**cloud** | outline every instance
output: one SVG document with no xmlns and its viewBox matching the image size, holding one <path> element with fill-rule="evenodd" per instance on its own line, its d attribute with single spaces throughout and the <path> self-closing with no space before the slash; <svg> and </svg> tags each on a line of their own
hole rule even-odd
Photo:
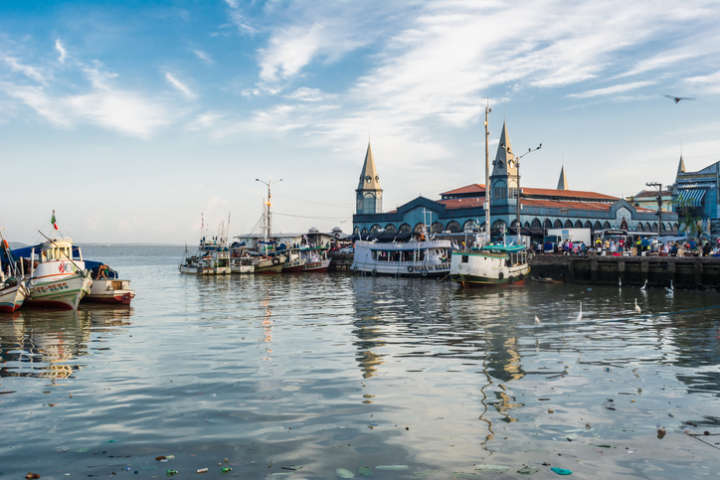
<svg viewBox="0 0 720 480">
<path fill-rule="evenodd" d="M 0 60 L 4 61 L 7 64 L 11 71 L 20 73 L 29 78 L 43 85 L 48 84 L 44 74 L 37 68 L 32 66 L 23 64 L 15 57 L 8 55 L 4 55 L 0 54 Z"/>
<path fill-rule="evenodd" d="M 285 98 L 301 101 L 308 102 L 314 102 L 325 101 L 335 96 L 327 94 L 316 88 L 301 87 L 286 95 L 285 94 Z"/>
<path fill-rule="evenodd" d="M 58 51 L 59 55 L 58 60 L 60 63 L 64 63 L 67 55 L 67 52 L 60 40 L 61 39 L 56 39 L 55 42 L 55 49 Z"/>
<path fill-rule="evenodd" d="M 611 95 L 636 89 L 655 84 L 655 81 L 638 81 L 614 85 L 612 86 L 589 90 L 584 92 L 569 94 L 568 97 L 573 98 L 590 98 L 600 96 Z"/>
<path fill-rule="evenodd" d="M 196 94 L 192 91 L 183 83 L 173 75 L 166 71 L 165 76 L 166 80 L 176 89 L 180 92 L 187 98 L 191 100 L 197 98 Z"/>
<path fill-rule="evenodd" d="M 720 71 L 705 75 L 695 76 L 685 79 L 685 83 L 696 88 L 700 88 L 703 92 L 711 94 L 720 94 Z"/>
<path fill-rule="evenodd" d="M 199 49 L 193 49 L 192 51 L 198 59 L 199 59 L 208 64 L 212 64 L 215 62 L 214 61 L 211 56 L 204 51 Z"/>
<path fill-rule="evenodd" d="M 187 124 L 186 129 L 190 131 L 197 131 L 208 130 L 215 126 L 217 123 L 225 117 L 225 115 L 215 112 L 205 112 L 197 116 Z"/>
</svg>

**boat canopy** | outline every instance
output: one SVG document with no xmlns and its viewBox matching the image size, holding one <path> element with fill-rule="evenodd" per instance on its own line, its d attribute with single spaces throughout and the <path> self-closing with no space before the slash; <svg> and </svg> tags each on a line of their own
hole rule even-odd
<svg viewBox="0 0 720 480">
<path fill-rule="evenodd" d="M 526 249 L 526 247 L 522 245 L 507 245 L 500 244 L 496 245 L 486 245 L 478 250 L 483 250 L 495 252 L 516 252 L 521 251 Z"/>
<path fill-rule="evenodd" d="M 14 258 L 29 258 L 34 248 L 35 253 L 40 253 L 43 246 L 42 242 L 41 244 L 36 245 L 24 247 L 10 251 Z"/>
</svg>

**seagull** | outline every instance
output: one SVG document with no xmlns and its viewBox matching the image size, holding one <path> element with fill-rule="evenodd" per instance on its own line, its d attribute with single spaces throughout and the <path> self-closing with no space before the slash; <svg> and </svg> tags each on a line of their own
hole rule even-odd
<svg viewBox="0 0 720 480">
<path fill-rule="evenodd" d="M 644 295 L 646 292 L 647 286 L 647 282 L 648 283 L 647 278 L 642 286 L 641 286 L 640 290 Z"/>
<path fill-rule="evenodd" d="M 534 319 L 536 324 L 541 324 L 541 322 L 538 316 L 536 314 Z"/>
<path fill-rule="evenodd" d="M 695 97 L 680 97 L 669 95 L 668 96 L 667 94 L 663 96 L 674 101 L 675 104 L 678 104 L 680 101 L 685 100 L 695 100 Z"/>
<path fill-rule="evenodd" d="M 666 294 L 669 296 L 673 296 L 674 294 L 674 290 L 673 283 L 672 279 L 671 279 L 669 287 L 666 287 Z"/>
<path fill-rule="evenodd" d="M 580 301 L 579 304 L 579 309 L 580 309 L 577 315 L 576 321 L 577 320 L 582 320 L 583 315 L 582 308 L 582 301 Z"/>
<path fill-rule="evenodd" d="M 637 313 L 642 313 L 641 307 L 639 306 L 637 302 L 637 298 L 635 298 L 635 301 L 634 308 Z"/>
</svg>

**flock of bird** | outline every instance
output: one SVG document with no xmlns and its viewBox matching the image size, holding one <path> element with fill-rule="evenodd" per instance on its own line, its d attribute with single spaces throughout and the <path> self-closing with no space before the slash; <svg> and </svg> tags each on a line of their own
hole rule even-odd
<svg viewBox="0 0 720 480">
<path fill-rule="evenodd" d="M 674 297 L 674 287 L 673 282 L 671 279 L 669 287 L 665 287 L 666 295 L 668 297 Z M 576 321 L 582 320 L 583 316 L 582 301 L 579 301 L 579 310 L 576 317 Z M 634 300 L 634 308 L 635 312 L 639 314 L 643 312 L 637 301 L 637 297 Z M 640 288 L 640 290 L 643 295 L 647 295 L 647 285 L 648 283 L 646 279 L 644 283 Z M 538 315 L 535 315 L 534 320 L 536 324 L 541 324 L 541 320 L 539 319 Z M 620 291 L 622 288 L 622 280 L 619 276 L 618 281 L 618 287 Z"/>
</svg>

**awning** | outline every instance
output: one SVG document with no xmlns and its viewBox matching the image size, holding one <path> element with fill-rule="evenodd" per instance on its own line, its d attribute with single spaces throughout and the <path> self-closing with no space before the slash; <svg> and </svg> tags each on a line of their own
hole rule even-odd
<svg viewBox="0 0 720 480">
<path fill-rule="evenodd" d="M 706 189 L 679 189 L 677 192 L 678 200 L 678 204 L 681 206 L 699 207 L 702 206 L 703 200 L 705 195 L 707 191 Z"/>
</svg>

